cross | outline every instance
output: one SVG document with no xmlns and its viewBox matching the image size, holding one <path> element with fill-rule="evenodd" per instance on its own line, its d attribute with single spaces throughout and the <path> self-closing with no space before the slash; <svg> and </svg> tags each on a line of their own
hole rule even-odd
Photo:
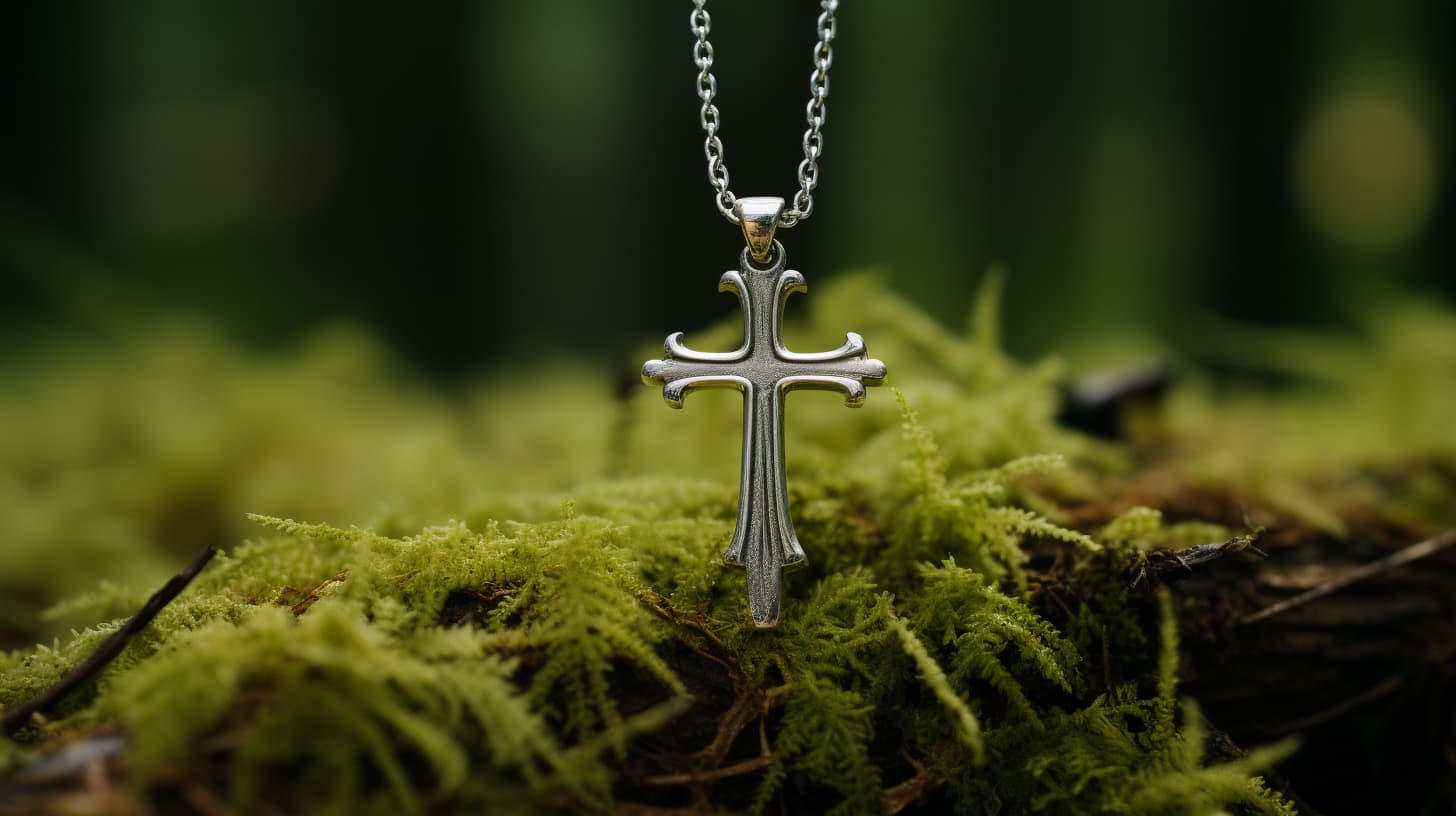
<svg viewBox="0 0 1456 816">
<path fill-rule="evenodd" d="M 739 270 L 723 273 L 718 290 L 735 292 L 740 302 L 745 324 L 743 344 L 735 351 L 717 353 L 692 350 L 683 344 L 681 331 L 667 337 L 664 359 L 645 362 L 642 379 L 649 384 L 661 383 L 664 399 L 673 408 L 682 409 L 685 394 L 699 388 L 732 388 L 744 393 L 742 458 L 739 505 L 734 534 L 724 556 L 726 562 L 745 566 L 752 619 L 757 628 L 776 626 L 780 608 L 782 567 L 803 561 L 805 555 L 795 535 L 788 509 L 783 438 L 784 395 L 795 389 L 843 391 L 847 407 L 859 407 L 866 397 L 865 387 L 880 385 L 887 373 L 883 362 L 867 357 L 863 338 L 849 331 L 843 345 L 832 351 L 799 354 L 785 349 L 782 339 L 783 310 L 790 294 L 808 291 L 801 273 L 784 269 L 785 251 L 772 237 L 783 199 L 743 198 L 737 204 L 749 245 L 743 252 Z"/>
</svg>

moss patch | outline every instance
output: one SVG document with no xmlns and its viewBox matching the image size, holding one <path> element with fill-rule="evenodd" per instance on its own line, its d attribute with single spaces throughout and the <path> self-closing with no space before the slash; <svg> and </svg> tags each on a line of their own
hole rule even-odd
<svg viewBox="0 0 1456 816">
<path fill-rule="evenodd" d="M 787 418 L 791 505 L 810 564 L 789 574 L 782 626 L 769 632 L 749 627 L 742 572 L 720 563 L 735 513 L 739 404 L 731 395 L 702 394 L 686 412 L 667 412 L 649 388 L 614 401 L 605 375 L 564 365 L 511 386 L 490 383 L 447 397 L 416 381 L 360 336 L 334 331 L 286 360 L 257 360 L 190 329 L 159 328 L 103 355 L 55 353 L 9 375 L 0 440 L 7 463 L 0 579 L 9 598 L 1 625 L 13 644 L 84 624 L 68 637 L 0 657 L 0 705 L 22 702 L 84 657 L 192 549 L 222 541 L 228 551 L 53 722 L 0 745 L 0 767 L 103 732 L 125 736 L 126 798 L 200 797 L 246 811 L 265 801 L 286 809 L 360 812 L 671 808 L 730 811 L 1044 813 L 1293 812 L 1258 776 L 1294 748 L 1290 743 L 1206 762 L 1207 733 L 1193 703 L 1178 703 L 1178 650 L 1171 596 L 1132 590 L 1130 579 L 1150 549 L 1204 543 L 1232 532 L 1140 508 L 1090 523 L 1081 509 L 1144 477 L 1132 449 L 1096 442 L 1056 425 L 1058 366 L 1016 364 L 997 349 L 993 279 L 964 338 L 948 333 L 889 294 L 873 276 L 850 276 L 818 293 L 790 343 L 830 342 L 843 325 L 865 333 L 903 396 L 879 391 L 856 413 L 826 395 L 795 396 Z M 1283 440 L 1299 435 L 1247 396 L 1216 412 L 1206 391 L 1188 388 L 1153 434 L 1181 445 L 1166 461 L 1209 483 L 1231 483 L 1320 525 L 1337 526 L 1349 504 L 1320 501 L 1323 471 L 1299 455 L 1256 479 L 1221 468 L 1206 445 L 1234 445 L 1240 423 L 1267 422 Z M 1432 493 L 1401 511 L 1437 523 L 1456 444 L 1412 435 L 1324 445 L 1326 461 L 1364 469 L 1420 459 Z M 1429 344 L 1427 364 L 1450 366 L 1453 345 Z M 1438 333 L 1456 321 L 1435 311 L 1424 319 Z M 700 342 L 731 344 L 729 327 Z"/>
</svg>

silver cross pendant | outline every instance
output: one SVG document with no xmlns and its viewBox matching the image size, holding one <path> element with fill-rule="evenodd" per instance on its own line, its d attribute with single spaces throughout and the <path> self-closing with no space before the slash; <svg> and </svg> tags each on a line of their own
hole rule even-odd
<svg viewBox="0 0 1456 816">
<path fill-rule="evenodd" d="M 782 314 L 789 294 L 808 291 L 802 274 L 785 268 L 785 250 L 773 237 L 785 201 L 779 197 L 739 198 L 734 205 L 748 243 L 737 270 L 723 273 L 718 290 L 737 294 L 744 316 L 744 342 L 737 350 L 722 353 L 696 351 L 683 345 L 681 331 L 666 338 L 664 359 L 647 361 L 643 367 L 644 382 L 661 385 L 664 398 L 670 407 L 682 409 L 685 393 L 698 388 L 732 388 L 744 394 L 741 480 L 736 527 L 724 558 L 729 563 L 745 566 L 753 625 L 765 629 L 776 625 L 781 607 L 781 568 L 803 561 L 805 555 L 795 536 L 788 508 L 783 439 L 785 393 L 797 389 L 843 391 L 847 407 L 858 407 L 865 401 L 866 387 L 880 385 L 887 373 L 883 362 L 868 357 L 861 336 L 850 331 L 840 349 L 817 353 L 794 353 L 783 347 Z"/>
</svg>

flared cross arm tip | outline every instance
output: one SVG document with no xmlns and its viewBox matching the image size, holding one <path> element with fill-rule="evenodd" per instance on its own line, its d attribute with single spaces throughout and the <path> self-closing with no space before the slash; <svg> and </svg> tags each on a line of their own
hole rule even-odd
<svg viewBox="0 0 1456 816">
<path fill-rule="evenodd" d="M 703 374 L 691 374 L 685 367 L 672 360 L 652 360 L 644 363 L 642 377 L 644 382 L 651 385 L 662 384 L 662 394 L 666 404 L 675 409 L 683 408 L 685 397 L 689 391 L 704 388 L 722 388 L 745 391 L 753 387 L 745 377 L 717 373 Z"/>
<path fill-rule="evenodd" d="M 845 396 L 844 404 L 848 407 L 856 408 L 862 406 L 866 398 L 866 386 L 878 385 L 885 375 L 884 365 L 877 360 L 862 361 L 868 364 L 879 364 L 877 377 L 870 376 L 874 373 L 872 366 L 864 366 L 846 376 L 822 374 L 790 376 L 780 380 L 779 387 L 785 392 L 793 390 L 820 390 L 842 392 Z"/>
<path fill-rule="evenodd" d="M 877 387 L 882 385 L 887 375 L 887 366 L 881 361 L 874 358 L 867 358 L 858 362 L 860 380 L 866 385 Z"/>
<path fill-rule="evenodd" d="M 654 360 L 644 362 L 641 372 L 641 379 L 644 384 L 649 385 L 657 385 L 662 384 L 665 380 L 669 365 L 669 361 L 665 360 Z"/>
</svg>

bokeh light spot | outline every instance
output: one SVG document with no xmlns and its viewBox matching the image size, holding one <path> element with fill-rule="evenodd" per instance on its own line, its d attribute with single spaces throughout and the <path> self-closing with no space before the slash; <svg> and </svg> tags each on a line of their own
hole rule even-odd
<svg viewBox="0 0 1456 816">
<path fill-rule="evenodd" d="M 1398 94 L 1370 88 L 1350 88 L 1337 93 L 1311 116 L 1297 142 L 1294 164 L 1296 193 L 1301 211 L 1324 237 L 1345 247 L 1369 250 L 1393 249 L 1411 240 L 1428 221 L 1436 195 L 1438 158 L 1432 132 L 1417 110 Z"/>
</svg>

